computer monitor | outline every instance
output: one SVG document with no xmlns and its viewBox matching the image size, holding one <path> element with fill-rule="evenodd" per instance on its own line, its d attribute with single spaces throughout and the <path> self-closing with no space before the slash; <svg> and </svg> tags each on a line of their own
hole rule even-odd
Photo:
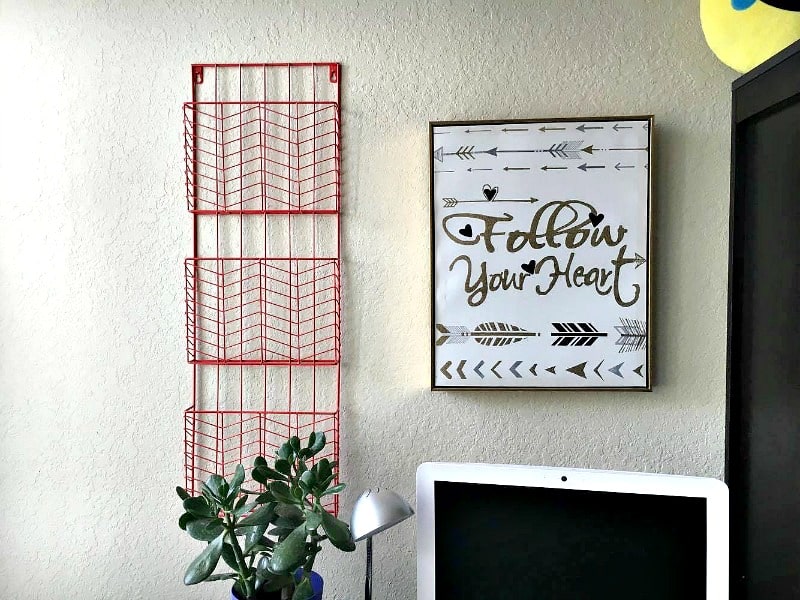
<svg viewBox="0 0 800 600">
<path fill-rule="evenodd" d="M 479 464 L 425 463 L 417 469 L 418 600 L 598 600 L 728 600 L 728 491 L 725 484 L 715 479 L 667 475 L 542 467 Z"/>
</svg>

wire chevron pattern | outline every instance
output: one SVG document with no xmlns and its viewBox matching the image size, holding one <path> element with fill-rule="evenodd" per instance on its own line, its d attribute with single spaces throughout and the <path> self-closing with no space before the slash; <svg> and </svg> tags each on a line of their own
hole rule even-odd
<svg viewBox="0 0 800 600">
<path fill-rule="evenodd" d="M 467 327 L 459 325 L 448 325 L 436 324 L 437 331 L 441 334 L 436 341 L 436 346 L 441 346 L 445 344 L 460 344 L 471 338 L 477 343 L 485 346 L 500 347 L 519 342 L 530 337 L 540 337 L 540 332 L 530 332 L 516 325 L 499 322 L 485 322 L 478 325 L 472 330 Z"/>
<path fill-rule="evenodd" d="M 605 337 L 609 334 L 599 331 L 593 324 L 582 322 L 562 322 L 560 323 L 552 323 L 553 327 L 556 331 L 550 334 L 555 338 L 551 346 L 591 346 L 601 337 Z"/>
</svg>

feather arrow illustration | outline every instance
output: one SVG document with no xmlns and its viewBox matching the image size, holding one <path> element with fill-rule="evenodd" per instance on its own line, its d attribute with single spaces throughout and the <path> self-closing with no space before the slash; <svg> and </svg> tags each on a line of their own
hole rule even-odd
<svg viewBox="0 0 800 600">
<path fill-rule="evenodd" d="M 446 198 L 448 197 L 442 199 L 445 208 L 455 207 L 456 205 L 464 203 L 499 203 L 503 202 L 512 203 L 533 203 L 538 201 L 539 199 L 532 197 L 525 199 L 498 199 L 496 198 L 491 200 L 485 199 L 471 199 L 461 200 L 454 198 Z"/>
<path fill-rule="evenodd" d="M 632 319 L 620 318 L 621 325 L 613 327 L 617 330 L 619 337 L 615 344 L 619 347 L 619 353 L 642 350 L 647 344 L 647 327 L 646 322 L 640 320 Z"/>
<path fill-rule="evenodd" d="M 436 329 L 441 335 L 436 341 L 437 346 L 448 344 L 460 344 L 465 343 L 467 339 L 472 338 L 476 343 L 486 346 L 499 347 L 519 342 L 528 337 L 539 337 L 540 333 L 527 331 L 515 325 L 498 322 L 487 322 L 477 325 L 471 332 L 468 327 L 457 325 L 446 326 L 441 324 L 436 324 Z"/>
<path fill-rule="evenodd" d="M 556 331 L 551 333 L 551 337 L 557 338 L 553 341 L 552 346 L 591 346 L 601 337 L 605 337 L 609 334 L 603 332 L 599 332 L 595 326 L 590 323 L 584 323 L 565 322 L 561 323 L 551 323 Z"/>
<path fill-rule="evenodd" d="M 553 144 L 548 148 L 522 149 L 514 149 L 506 150 L 496 147 L 485 150 L 475 150 L 475 146 L 460 146 L 456 152 L 445 152 L 444 147 L 440 147 L 435 150 L 433 155 L 436 160 L 443 162 L 445 156 L 456 156 L 462 160 L 475 160 L 475 155 L 482 154 L 487 154 L 496 157 L 500 154 L 513 153 L 545 153 L 550 155 L 555 158 L 568 159 L 580 159 L 582 152 L 592 154 L 593 150 L 593 146 L 583 146 L 583 140 L 572 140 Z"/>
</svg>

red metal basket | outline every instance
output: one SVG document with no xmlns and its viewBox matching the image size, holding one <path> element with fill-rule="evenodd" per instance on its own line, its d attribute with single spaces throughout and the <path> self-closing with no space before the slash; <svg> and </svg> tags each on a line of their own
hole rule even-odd
<svg viewBox="0 0 800 600">
<path fill-rule="evenodd" d="M 340 433 L 339 428 L 341 312 L 340 239 L 340 139 L 339 64 L 331 63 L 305 63 L 301 64 L 192 65 L 193 99 L 184 105 L 184 134 L 187 204 L 193 219 L 193 256 L 185 261 L 187 360 L 193 365 L 192 404 L 185 412 L 185 473 L 187 490 L 194 495 L 210 474 L 231 475 L 239 463 L 249 472 L 256 456 L 272 457 L 280 444 L 295 434 L 305 441 L 312 431 L 324 431 L 329 442 L 321 456 L 338 462 Z M 338 510 L 338 497 L 328 499 L 328 510 Z"/>
</svg>

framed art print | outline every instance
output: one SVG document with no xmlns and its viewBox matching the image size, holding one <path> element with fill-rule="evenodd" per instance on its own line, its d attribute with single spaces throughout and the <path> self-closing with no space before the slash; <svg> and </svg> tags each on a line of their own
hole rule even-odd
<svg viewBox="0 0 800 600">
<path fill-rule="evenodd" d="M 651 390 L 651 165 L 653 122 L 652 116 L 545 120 L 430 123 L 431 229 L 432 241 L 432 389 L 522 389 Z"/>
</svg>

